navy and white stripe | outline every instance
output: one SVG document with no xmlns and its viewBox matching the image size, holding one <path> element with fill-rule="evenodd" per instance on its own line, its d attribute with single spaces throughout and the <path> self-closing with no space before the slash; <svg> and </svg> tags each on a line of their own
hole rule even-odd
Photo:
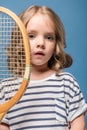
<svg viewBox="0 0 87 130">
<path fill-rule="evenodd" d="M 77 82 L 71 74 L 64 72 L 58 75 L 54 74 L 47 78 L 42 80 L 36 81 L 30 81 L 30 82 L 26 91 L 23 96 L 17 104 L 8 112 L 3 120 L 3 122 L 5 122 L 9 124 L 10 126 L 10 130 L 66 130 L 64 129 L 69 130 L 69 122 L 76 118 L 77 116 L 81 114 L 87 110 L 87 106 L 84 99 Z M 11 85 L 11 83 L 9 80 L 9 84 Z M 20 81 L 17 82 L 20 83 Z"/>
</svg>

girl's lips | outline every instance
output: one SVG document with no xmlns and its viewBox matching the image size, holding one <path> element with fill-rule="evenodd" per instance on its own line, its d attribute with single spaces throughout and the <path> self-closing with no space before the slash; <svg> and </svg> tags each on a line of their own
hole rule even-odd
<svg viewBox="0 0 87 130">
<path fill-rule="evenodd" d="M 39 55 L 44 56 L 45 54 L 43 52 L 39 51 L 40 52 L 36 52 L 35 55 Z"/>
</svg>

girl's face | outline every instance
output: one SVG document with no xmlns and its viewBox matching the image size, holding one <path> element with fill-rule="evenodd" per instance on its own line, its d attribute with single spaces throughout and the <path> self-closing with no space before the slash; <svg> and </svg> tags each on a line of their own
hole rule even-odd
<svg viewBox="0 0 87 130">
<path fill-rule="evenodd" d="M 33 16 L 27 25 L 27 30 L 29 37 L 30 42 L 31 54 L 31 61 L 32 65 L 37 66 L 43 66 L 43 65 L 47 67 L 48 62 L 52 55 L 53 55 L 55 46 L 55 36 L 54 27 L 53 23 L 48 16 L 43 14 L 37 13 L 37 14 Z"/>
</svg>

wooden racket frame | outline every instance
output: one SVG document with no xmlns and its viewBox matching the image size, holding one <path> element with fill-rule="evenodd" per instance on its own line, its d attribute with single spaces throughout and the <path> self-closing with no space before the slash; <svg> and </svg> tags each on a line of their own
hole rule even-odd
<svg viewBox="0 0 87 130">
<path fill-rule="evenodd" d="M 26 89 L 27 85 L 29 81 L 30 71 L 30 52 L 29 39 L 27 35 L 27 33 L 24 25 L 20 19 L 15 13 L 8 9 L 4 7 L 1 7 L 0 5 L 0 12 L 4 13 L 8 15 L 16 22 L 20 29 L 23 37 L 24 42 L 24 46 L 25 52 L 26 62 L 25 73 L 23 79 L 22 84 L 21 84 L 19 89 L 13 97 L 8 101 L 2 104 L 0 104 L 0 123 L 2 119 L 9 109 L 16 104 L 18 100 L 22 97 L 23 94 Z"/>
</svg>

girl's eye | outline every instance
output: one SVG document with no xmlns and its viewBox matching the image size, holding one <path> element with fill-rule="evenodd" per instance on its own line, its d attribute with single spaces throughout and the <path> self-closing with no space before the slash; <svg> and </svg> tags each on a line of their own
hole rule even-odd
<svg viewBox="0 0 87 130">
<path fill-rule="evenodd" d="M 32 39 L 36 36 L 33 34 L 29 34 L 29 38 Z"/>
<path fill-rule="evenodd" d="M 52 36 L 46 36 L 46 40 L 47 39 L 51 41 L 55 40 L 54 39 L 54 37 Z"/>
</svg>

